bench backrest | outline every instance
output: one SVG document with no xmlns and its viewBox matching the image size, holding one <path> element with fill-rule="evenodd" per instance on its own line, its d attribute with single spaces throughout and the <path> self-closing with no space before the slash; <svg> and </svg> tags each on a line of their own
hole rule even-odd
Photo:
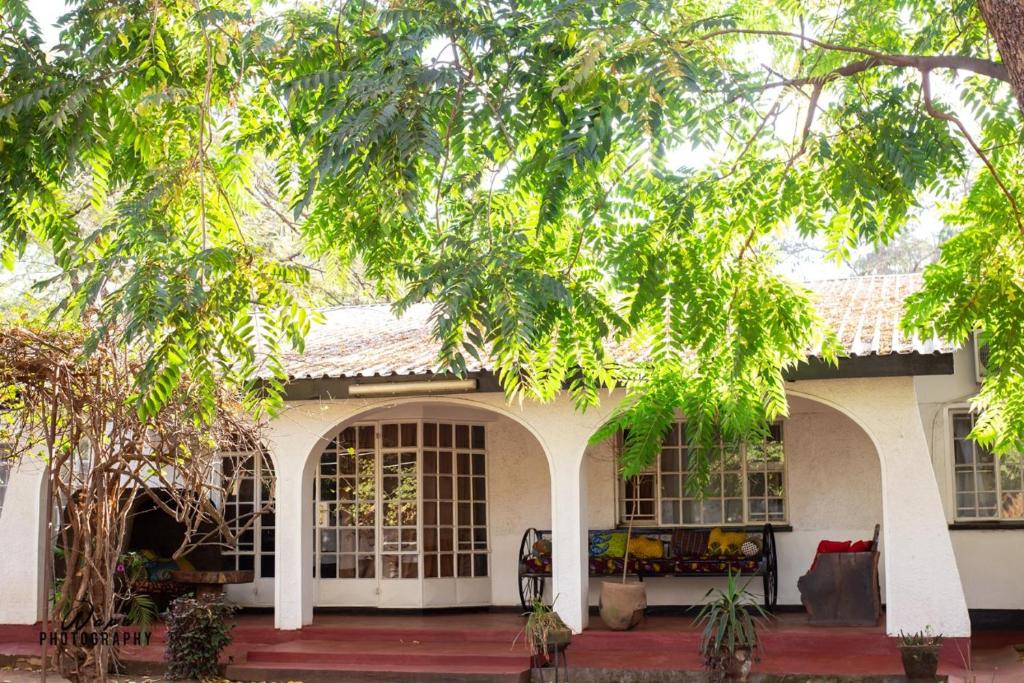
<svg viewBox="0 0 1024 683">
<path fill-rule="evenodd" d="M 662 557 L 676 557 L 698 555 L 707 551 L 708 539 L 713 528 L 720 528 L 726 532 L 742 531 L 748 539 L 753 538 L 758 542 L 758 546 L 763 548 L 763 526 L 753 531 L 747 527 L 633 527 L 631 534 L 631 539 L 646 538 L 655 538 L 663 544 Z M 588 541 L 589 553 L 591 557 L 603 555 L 609 538 L 613 535 L 627 535 L 627 529 L 626 528 L 596 529 L 588 530 Z M 539 539 L 550 539 L 551 530 L 538 530 L 537 534 Z"/>
</svg>

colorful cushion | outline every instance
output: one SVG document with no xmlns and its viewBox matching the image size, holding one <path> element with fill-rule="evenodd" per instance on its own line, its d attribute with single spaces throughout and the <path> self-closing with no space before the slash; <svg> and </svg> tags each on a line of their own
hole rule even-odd
<svg viewBox="0 0 1024 683">
<path fill-rule="evenodd" d="M 637 537 L 629 540 L 628 546 L 630 555 L 639 559 L 651 559 L 662 558 L 664 555 L 664 546 L 660 539 L 652 537 Z"/>
<path fill-rule="evenodd" d="M 543 557 L 550 557 L 552 550 L 552 545 L 550 539 L 540 539 L 533 544 L 533 551 L 535 555 Z"/>
<path fill-rule="evenodd" d="M 737 531 L 729 532 L 717 527 L 711 530 L 708 541 L 707 550 L 708 554 L 722 556 L 740 556 L 743 543 L 747 540 L 745 531 Z"/>
<path fill-rule="evenodd" d="M 851 545 L 852 545 L 850 541 L 840 541 L 822 540 L 818 545 L 816 552 L 818 554 L 843 553 L 850 552 Z"/>
<path fill-rule="evenodd" d="M 849 552 L 871 552 L 873 543 L 869 540 L 860 540 L 852 543 L 850 547 Z"/>
<path fill-rule="evenodd" d="M 706 552 L 708 546 L 709 530 L 704 529 L 680 528 L 673 531 L 671 545 L 672 553 L 677 557 L 696 557 Z"/>
<path fill-rule="evenodd" d="M 761 551 L 759 542 L 755 539 L 749 537 L 741 546 L 741 554 L 745 557 L 756 557 Z"/>
<path fill-rule="evenodd" d="M 621 558 L 625 555 L 627 542 L 627 534 L 623 532 L 610 533 L 610 536 L 605 554 L 606 557 L 615 558 Z"/>
<path fill-rule="evenodd" d="M 589 538 L 589 553 L 590 557 L 602 557 L 607 553 L 609 540 L 611 536 L 611 532 L 605 531 L 599 531 L 597 532 L 591 532 Z"/>
</svg>

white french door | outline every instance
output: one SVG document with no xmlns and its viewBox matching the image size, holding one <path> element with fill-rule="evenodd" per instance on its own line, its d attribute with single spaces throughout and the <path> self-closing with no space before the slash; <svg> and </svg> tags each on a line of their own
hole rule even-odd
<svg viewBox="0 0 1024 683">
<path fill-rule="evenodd" d="M 323 606 L 431 607 L 490 604 L 485 430 L 482 425 L 429 420 L 359 423 L 339 430 L 320 455 L 314 489 L 316 605 Z"/>
</svg>

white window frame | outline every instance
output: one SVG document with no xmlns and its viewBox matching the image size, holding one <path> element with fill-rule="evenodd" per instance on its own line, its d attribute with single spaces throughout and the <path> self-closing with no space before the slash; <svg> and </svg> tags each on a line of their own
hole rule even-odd
<svg viewBox="0 0 1024 683">
<path fill-rule="evenodd" d="M 958 496 L 956 454 L 954 423 L 955 416 L 970 415 L 973 421 L 978 416 L 972 410 L 969 404 L 962 403 L 946 406 L 946 432 L 945 439 L 948 456 L 948 471 L 950 475 L 948 488 L 952 519 L 958 523 L 968 523 L 983 522 L 995 525 L 1002 524 L 1019 524 L 1024 522 L 1024 516 L 1018 517 L 1005 517 L 1001 516 L 1003 490 L 999 455 L 993 453 L 995 472 L 995 503 L 996 514 L 992 516 L 961 516 Z M 973 471 L 977 472 L 976 459 Z M 978 448 L 976 443 L 973 448 Z"/>
<path fill-rule="evenodd" d="M 231 557 L 234 567 L 239 567 L 240 557 L 251 556 L 253 560 L 254 579 L 273 579 L 276 574 L 276 565 L 271 576 L 265 576 L 262 570 L 262 560 L 265 555 L 276 556 L 277 538 L 276 472 L 268 450 L 261 447 L 257 449 L 247 449 L 241 448 L 226 449 L 218 453 L 221 469 L 226 458 L 241 459 L 252 456 L 254 461 L 252 506 L 254 513 L 268 503 L 264 499 L 262 489 L 265 474 L 264 469 L 268 467 L 273 475 L 270 481 L 270 502 L 273 506 L 268 512 L 274 514 L 274 525 L 265 529 L 262 514 L 256 515 L 247 530 L 253 533 L 253 549 L 240 549 L 237 540 L 235 545 L 221 549 L 225 558 Z M 264 530 L 271 531 L 274 537 L 274 550 L 264 552 L 262 538 Z M 225 489 L 225 500 L 220 502 L 226 515 L 229 495 Z M 241 525 L 235 520 L 229 523 L 233 531 L 237 533 Z M 237 499 L 237 503 L 250 504 Z"/>
<path fill-rule="evenodd" d="M 634 517 L 633 523 L 647 524 L 651 526 L 670 528 L 704 528 L 710 526 L 729 528 L 740 528 L 768 523 L 775 525 L 785 525 L 789 523 L 789 509 L 790 481 L 788 469 L 788 458 L 785 452 L 785 421 L 774 423 L 779 428 L 780 442 L 783 446 L 783 464 L 782 468 L 783 480 L 783 519 L 768 519 L 766 508 L 765 519 L 750 520 L 749 503 L 751 499 L 749 491 L 747 444 L 740 444 L 740 450 L 743 522 L 725 522 L 723 508 L 723 522 L 680 523 L 667 523 L 662 520 L 662 490 L 661 455 L 660 450 L 654 465 L 642 471 L 641 475 L 655 474 L 654 491 L 654 517 Z M 616 512 L 616 524 L 625 526 L 630 520 L 625 517 L 625 480 L 618 476 L 615 488 Z M 616 472 L 620 472 L 622 440 L 620 435 L 616 449 Z M 675 425 L 684 434 L 685 420 L 676 420 Z M 673 495 L 669 500 L 677 500 Z M 726 499 L 724 495 L 718 499 Z"/>
</svg>

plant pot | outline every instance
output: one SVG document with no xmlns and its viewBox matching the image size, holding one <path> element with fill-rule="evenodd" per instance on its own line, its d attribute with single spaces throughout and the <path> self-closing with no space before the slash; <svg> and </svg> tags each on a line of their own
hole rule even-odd
<svg viewBox="0 0 1024 683">
<path fill-rule="evenodd" d="M 572 636 L 572 631 L 567 627 L 561 628 L 552 628 L 547 632 L 543 642 L 539 639 L 531 644 L 533 651 L 538 654 L 549 654 L 554 652 L 563 650 L 570 644 Z"/>
<path fill-rule="evenodd" d="M 900 647 L 904 670 L 908 679 L 915 680 L 935 680 L 941 645 L 908 645 Z"/>
<path fill-rule="evenodd" d="M 723 651 L 721 661 L 726 680 L 735 681 L 747 681 L 752 667 L 752 653 L 750 649 L 744 648 L 738 648 L 731 654 Z"/>
<path fill-rule="evenodd" d="M 639 582 L 633 583 L 626 583 L 607 581 L 602 583 L 600 599 L 600 616 L 610 630 L 629 630 L 641 623 L 647 603 L 645 585 Z"/>
</svg>

